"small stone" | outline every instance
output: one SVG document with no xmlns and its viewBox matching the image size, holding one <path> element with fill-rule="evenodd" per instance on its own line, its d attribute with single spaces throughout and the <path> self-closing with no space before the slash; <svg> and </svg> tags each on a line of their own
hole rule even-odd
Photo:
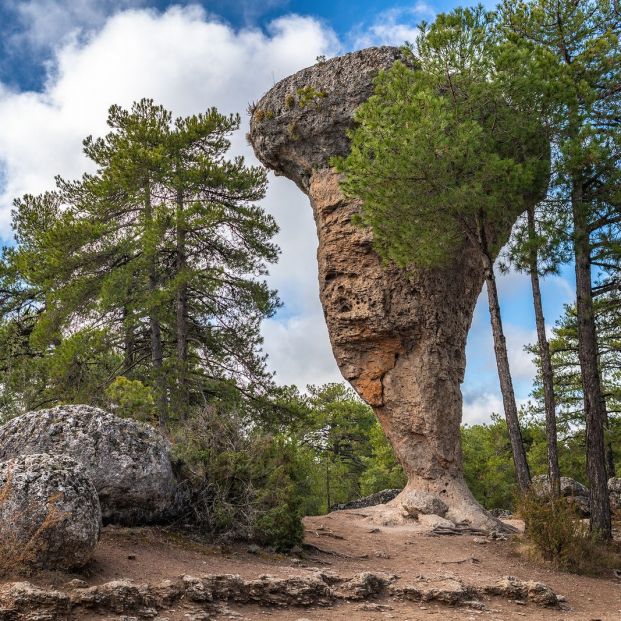
<svg viewBox="0 0 621 621">
<path fill-rule="evenodd" d="M 476 537 L 472 539 L 473 543 L 481 545 L 484 545 L 488 543 L 487 539 L 479 537 Z"/>
<path fill-rule="evenodd" d="M 86 581 L 79 579 L 75 578 L 77 579 L 72 579 L 71 581 L 67 582 L 65 586 L 70 589 L 88 588 L 87 587 L 88 585 Z"/>
</svg>

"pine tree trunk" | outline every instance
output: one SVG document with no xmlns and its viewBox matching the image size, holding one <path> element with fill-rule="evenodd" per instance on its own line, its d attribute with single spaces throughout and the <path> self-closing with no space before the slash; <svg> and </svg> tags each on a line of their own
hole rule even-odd
<svg viewBox="0 0 621 621">
<path fill-rule="evenodd" d="M 611 515 L 607 481 L 604 428 L 606 417 L 605 403 L 602 392 L 598 364 L 598 353 L 592 294 L 590 251 L 590 242 L 588 226 L 588 217 L 583 202 L 583 188 L 580 180 L 575 180 L 572 189 L 572 204 L 577 304 L 578 351 L 583 387 L 586 424 L 587 467 L 590 489 L 591 521 L 591 529 L 606 539 L 611 539 Z"/>
<path fill-rule="evenodd" d="M 135 350 L 135 341 L 134 326 L 128 321 L 129 313 L 128 309 L 124 306 L 123 311 L 124 337 L 124 372 L 126 372 L 133 367 Z"/>
<path fill-rule="evenodd" d="M 520 428 L 516 401 L 511 376 L 505 337 L 504 335 L 497 289 L 492 260 L 487 250 L 488 246 L 483 225 L 479 227 L 481 253 L 484 271 L 494 343 L 494 348 L 503 403 L 510 439 L 518 484 L 522 491 L 528 490 L 531 482 L 530 474 Z"/>
<path fill-rule="evenodd" d="M 545 321 L 543 311 L 538 269 L 538 258 L 536 248 L 532 247 L 529 255 L 531 285 L 532 289 L 540 358 L 541 363 L 545 410 L 547 448 L 548 452 L 548 474 L 552 493 L 556 496 L 560 496 L 560 473 L 558 459 L 558 450 L 556 420 L 556 408 L 553 379 L 553 373 L 549 345 L 545 330 Z M 534 205 L 528 209 L 528 224 L 529 238 L 532 242 L 536 235 Z"/>
<path fill-rule="evenodd" d="M 156 394 L 156 406 L 160 428 L 165 430 L 168 422 L 168 409 L 166 385 L 166 381 L 163 370 L 163 349 L 160 320 L 151 300 L 149 315 L 149 320 L 151 339 L 151 354 Z M 147 254 L 148 258 L 148 287 L 149 293 L 153 298 L 157 291 L 159 282 L 157 272 L 157 257 L 156 248 L 151 248 Z M 150 187 L 147 181 L 145 201 L 145 219 L 147 235 L 150 234 L 153 222 L 153 216 Z M 150 239 L 147 243 L 151 244 Z"/>
<path fill-rule="evenodd" d="M 182 280 L 177 290 L 176 297 L 176 335 L 178 374 L 177 396 L 179 411 L 179 415 L 183 420 L 187 415 L 189 404 L 188 369 L 188 299 L 187 284 Z M 187 266 L 186 247 L 186 231 L 184 219 L 184 195 L 180 189 L 177 193 L 176 252 L 176 275 L 185 278 L 185 270 Z"/>
</svg>

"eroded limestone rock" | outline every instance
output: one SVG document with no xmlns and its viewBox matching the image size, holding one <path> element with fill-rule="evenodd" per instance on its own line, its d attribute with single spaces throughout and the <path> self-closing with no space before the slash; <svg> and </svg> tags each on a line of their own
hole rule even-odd
<svg viewBox="0 0 621 621">
<path fill-rule="evenodd" d="M 67 405 L 45 410 L 33 411 L 13 419 L 0 428 L 0 461 L 34 453 L 66 454 L 75 459 L 85 468 L 99 495 L 104 522 L 131 525 L 143 524 L 158 520 L 170 510 L 175 488 L 168 442 L 152 427 L 132 420 L 122 419 L 100 409 L 84 405 Z"/>
<path fill-rule="evenodd" d="M 35 454 L 16 458 L 0 464 L 0 564 L 6 571 L 19 570 L 28 567 L 48 569 L 68 569 L 82 566 L 90 559 L 100 536 L 101 512 L 96 490 L 85 471 L 75 460 L 63 455 Z"/>
<path fill-rule="evenodd" d="M 330 167 L 330 157 L 346 155 L 350 146 L 345 132 L 352 126 L 353 110 L 373 93 L 373 79 L 381 69 L 388 68 L 403 55 L 398 48 L 384 47 L 367 49 L 319 63 L 279 82 L 257 103 L 253 113 L 249 138 L 259 159 L 272 170 L 291 179 L 309 196 L 317 227 L 320 294 L 334 354 L 342 374 L 375 411 L 408 476 L 408 486 L 393 503 L 398 511 L 403 498 L 411 491 L 429 492 L 438 496 L 448 507 L 447 518 L 456 523 L 466 520 L 478 528 L 493 528 L 498 522 L 474 500 L 463 479 L 459 429 L 462 413 L 461 383 L 464 379 L 466 338 L 484 278 L 480 255 L 471 242 L 465 241 L 446 268 L 405 270 L 383 263 L 373 249 L 371 232 L 351 223 L 359 204 L 346 199 L 340 191 L 338 174 Z M 511 226 L 519 214 L 509 214 L 504 229 L 487 231 L 489 237 L 503 243 L 508 238 Z"/>
<path fill-rule="evenodd" d="M 442 604 L 485 607 L 480 599 L 491 595 L 532 602 L 540 606 L 555 606 L 558 602 L 557 596 L 543 583 L 520 581 L 510 576 L 494 584 L 474 586 L 466 584 L 454 577 L 419 577 L 413 582 L 402 585 L 398 584 L 398 577 L 380 572 L 363 572 L 350 578 L 318 572 L 309 572 L 302 575 L 282 578 L 268 575 L 252 580 L 248 580 L 232 574 L 195 576 L 182 576 L 176 580 L 166 580 L 158 584 L 137 584 L 128 580 L 118 580 L 87 588 L 73 588 L 67 592 L 39 588 L 27 582 L 0 584 L 0 618 L 9 621 L 65 621 L 69 618 L 81 618 L 88 612 L 99 614 L 113 613 L 141 618 L 155 618 L 162 609 L 169 611 L 181 605 L 186 617 L 192 618 L 196 608 L 205 611 L 218 611 L 220 603 L 227 602 L 285 608 L 291 607 L 330 606 L 342 601 L 362 601 L 388 597 L 426 602 L 434 601 Z"/>
<path fill-rule="evenodd" d="M 545 584 L 537 581 L 522 581 L 512 576 L 508 576 L 498 581 L 495 585 L 484 587 L 483 590 L 486 594 L 500 596 L 521 601 L 530 601 L 540 606 L 547 607 L 553 607 L 558 605 L 559 600 L 556 594 Z"/>
<path fill-rule="evenodd" d="M 579 496 L 588 497 L 590 491 L 583 484 L 569 477 L 560 477 L 560 491 L 562 496 L 567 497 Z M 548 475 L 543 474 L 533 477 L 532 482 L 533 488 L 537 493 L 550 494 L 551 492 L 551 488 Z"/>
<path fill-rule="evenodd" d="M 427 492 L 413 490 L 405 493 L 401 498 L 401 502 L 404 509 L 411 517 L 417 518 L 420 514 L 427 515 L 434 514 L 441 517 L 447 514 L 448 507 L 437 495 Z"/>
</svg>

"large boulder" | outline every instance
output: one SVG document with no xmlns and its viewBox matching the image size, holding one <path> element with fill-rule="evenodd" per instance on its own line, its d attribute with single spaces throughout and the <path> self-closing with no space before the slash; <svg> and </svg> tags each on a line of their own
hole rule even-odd
<svg viewBox="0 0 621 621">
<path fill-rule="evenodd" d="M 96 490 L 84 469 L 75 460 L 63 455 L 35 454 L 15 458 L 0 464 L 0 568 L 9 571 L 27 566 L 45 569 L 69 569 L 82 566 L 89 560 L 99 539 L 101 522 L 101 510 Z"/>
<path fill-rule="evenodd" d="M 589 490 L 581 483 L 569 477 L 560 477 L 560 492 L 563 497 L 589 497 Z M 545 494 L 551 494 L 551 488 L 548 475 L 543 474 L 533 477 L 532 482 L 533 488 L 536 493 Z"/>
<path fill-rule="evenodd" d="M 579 482 L 569 477 L 560 477 L 560 492 L 562 497 L 566 498 L 568 502 L 581 517 L 590 517 L 590 506 L 589 489 Z M 542 496 L 551 494 L 551 487 L 548 475 L 543 474 L 533 477 L 532 482 L 532 486 L 535 493 Z"/>
<path fill-rule="evenodd" d="M 10 421 L 0 428 L 0 461 L 34 453 L 66 454 L 72 457 L 84 467 L 96 488 L 101 505 L 104 523 L 135 525 L 161 520 L 170 510 L 175 492 L 175 482 L 170 459 L 170 444 L 151 426 L 131 420 L 121 419 L 101 409 L 83 405 L 68 405 L 27 413 Z"/>
</svg>

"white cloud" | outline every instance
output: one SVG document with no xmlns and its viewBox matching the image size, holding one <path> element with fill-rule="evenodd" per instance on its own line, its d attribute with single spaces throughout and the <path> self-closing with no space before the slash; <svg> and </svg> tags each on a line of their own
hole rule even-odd
<svg viewBox="0 0 621 621">
<path fill-rule="evenodd" d="M 378 14 L 370 25 L 359 25 L 352 34 L 352 46 L 356 49 L 377 45 L 403 45 L 406 41 L 414 43 L 418 36 L 418 24 L 423 20 L 431 20 L 435 14 L 435 9 L 429 4 L 423 1 L 418 1 L 411 7 L 401 7 L 389 9 Z"/>
<path fill-rule="evenodd" d="M 503 403 L 500 395 L 494 392 L 485 392 L 474 395 L 464 395 L 464 402 L 462 423 L 472 425 L 487 423 L 490 421 L 492 414 L 498 414 L 504 418 L 504 412 Z M 528 403 L 528 399 L 517 399 L 518 410 Z"/>
<path fill-rule="evenodd" d="M 34 48 L 46 48 L 56 44 L 68 37 L 86 29 L 91 29 L 101 26 L 110 15 L 127 8 L 143 6 L 146 0 L 8 0 L 5 7 L 14 13 L 16 21 L 20 28 L 13 36 L 11 43 L 16 45 L 25 43 Z"/>
<path fill-rule="evenodd" d="M 343 380 L 334 360 L 330 346 L 327 330 L 321 308 L 317 308 L 303 315 L 299 315 L 285 321 L 271 320 L 264 322 L 262 331 L 270 356 L 272 368 L 276 369 L 278 382 L 282 384 L 297 384 L 302 391 L 307 384 L 321 384 L 329 382 L 339 382 Z"/>
<path fill-rule="evenodd" d="M 334 52 L 335 36 L 313 19 L 294 16 L 278 19 L 271 24 L 268 35 L 253 29 L 236 31 L 221 23 L 210 21 L 199 7 L 176 7 L 161 15 L 146 11 L 126 11 L 109 19 L 103 28 L 86 43 L 68 42 L 57 52 L 52 71 L 43 92 L 12 92 L 0 89 L 0 158 L 5 166 L 6 182 L 0 193 L 0 232 L 5 236 L 10 232 L 8 215 L 12 198 L 27 192 L 39 192 L 49 187 L 54 175 L 76 176 L 84 169 L 85 162 L 81 154 L 81 141 L 86 135 L 104 133 L 107 108 L 114 102 L 128 107 L 131 102 L 142 97 L 152 97 L 180 115 L 197 112 L 214 105 L 224 112 L 244 111 L 248 103 L 270 87 L 273 81 L 312 63 L 317 55 Z M 253 157 L 244 140 L 245 126 L 234 139 L 234 151 Z"/>
</svg>

